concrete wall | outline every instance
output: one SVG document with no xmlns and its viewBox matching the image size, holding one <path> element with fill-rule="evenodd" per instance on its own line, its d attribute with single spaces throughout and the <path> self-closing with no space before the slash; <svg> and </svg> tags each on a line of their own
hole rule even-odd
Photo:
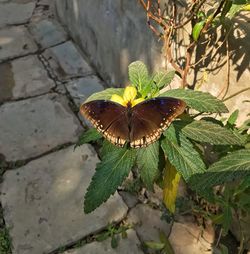
<svg viewBox="0 0 250 254">
<path fill-rule="evenodd" d="M 127 80 L 127 67 L 129 63 L 135 60 L 142 60 L 150 67 L 157 67 L 162 66 L 161 45 L 149 29 L 146 23 L 145 15 L 137 1 L 125 0 L 56 0 L 56 6 L 57 14 L 61 22 L 65 24 L 70 32 L 72 37 L 80 46 L 103 78 L 114 86 L 124 85 Z"/>
<path fill-rule="evenodd" d="M 81 48 L 88 57 L 95 68 L 109 86 L 125 86 L 128 79 L 127 72 L 127 67 L 129 63 L 135 60 L 142 60 L 152 69 L 158 69 L 164 66 L 164 59 L 161 53 L 162 44 L 158 41 L 156 37 L 147 26 L 145 13 L 137 0 L 56 0 L 56 9 L 57 15 L 61 22 L 65 25 L 73 39 Z M 213 54 L 204 61 L 199 63 L 189 76 L 189 84 L 198 84 L 200 90 L 208 91 L 216 96 L 222 97 L 227 90 L 227 96 L 250 86 L 249 78 L 250 74 L 250 32 L 249 17 L 241 14 L 235 22 L 236 28 L 229 37 L 230 69 L 230 87 L 226 90 L 227 68 L 225 47 L 217 48 L 222 42 L 219 34 L 211 37 L 211 43 L 215 45 Z M 243 102 L 250 99 L 250 90 L 249 90 L 226 102 L 230 110 L 240 109 L 240 122 L 242 122 L 250 112 L 250 103 Z M 201 47 L 198 48 L 193 60 L 198 61 L 207 49 Z M 185 39 L 181 42 L 185 44 L 188 38 L 182 30 L 179 35 Z M 181 46 L 177 44 L 175 52 L 180 52 Z M 204 78 L 204 70 L 206 70 L 207 79 Z M 201 84 L 199 83 L 201 79 L 205 81 Z M 222 31 L 219 27 L 218 32 Z"/>
</svg>

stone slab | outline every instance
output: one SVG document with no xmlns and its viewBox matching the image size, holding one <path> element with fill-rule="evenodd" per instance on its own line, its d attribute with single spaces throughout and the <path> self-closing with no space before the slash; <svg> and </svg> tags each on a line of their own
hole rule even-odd
<svg viewBox="0 0 250 254">
<path fill-rule="evenodd" d="M 64 30 L 59 24 L 58 22 L 50 20 L 45 19 L 38 22 L 33 23 L 29 26 L 29 30 L 34 37 L 38 45 L 42 48 L 47 48 L 55 45 L 67 40 L 67 36 Z"/>
<path fill-rule="evenodd" d="M 60 145 L 70 142 L 76 142 L 81 128 L 78 120 L 69 108 L 67 99 L 63 96 L 59 96 L 55 94 L 50 94 L 16 102 L 5 103 L 0 108 L 0 154 L 4 155 L 5 159 L 8 161 L 24 160 L 29 158 L 33 158 L 46 152 Z"/>
<path fill-rule="evenodd" d="M 169 240 L 175 252 L 175 254 L 212 254 L 213 252 L 212 248 L 212 244 L 211 244 L 207 242 L 203 239 L 201 239 L 201 230 L 198 226 L 193 223 L 181 223 L 175 222 L 173 225 L 170 236 L 169 235 Z"/>
<path fill-rule="evenodd" d="M 66 84 L 66 89 L 68 90 L 76 105 L 80 107 L 80 106 L 88 97 L 94 93 L 102 91 L 104 89 L 103 84 L 97 76 L 92 75 L 86 77 L 75 80 L 72 81 Z"/>
<path fill-rule="evenodd" d="M 76 47 L 71 41 L 68 41 L 64 43 L 54 47 L 48 48 L 43 54 L 45 58 L 49 62 L 50 66 L 53 70 L 59 80 L 64 81 L 66 81 L 72 78 L 85 76 L 93 73 L 93 71 L 88 64 L 83 58 L 80 52 Z"/>
<path fill-rule="evenodd" d="M 14 25 L 26 23 L 31 17 L 33 12 L 36 5 L 36 3 L 35 2 L 21 3 L 15 3 L 9 2 L 11 3 L 4 3 L 0 4 L 0 26 L 10 25 Z"/>
<path fill-rule="evenodd" d="M 104 241 L 100 242 L 93 242 L 84 246 L 80 248 L 64 252 L 63 254 L 119 254 L 143 254 L 143 252 L 140 248 L 141 243 L 140 242 L 134 230 L 131 229 L 127 231 L 127 238 L 122 239 L 120 236 L 119 240 L 118 245 L 115 249 L 111 247 L 111 240 L 110 238 Z"/>
<path fill-rule="evenodd" d="M 35 254 L 48 253 L 60 247 L 74 242 L 90 234 L 100 230 L 107 226 L 110 221 L 118 222 L 126 215 L 127 209 L 121 198 L 117 193 L 113 196 L 104 204 L 91 214 L 85 215 L 83 211 L 83 198 L 87 188 L 94 173 L 96 164 L 98 161 L 96 154 L 92 147 L 88 145 L 83 145 L 74 151 L 73 146 L 50 154 L 33 161 L 22 167 L 16 170 L 10 170 L 5 173 L 3 183 L 1 189 L 1 200 L 4 212 L 4 216 L 6 224 L 9 229 L 13 247 L 12 254 Z"/>
<path fill-rule="evenodd" d="M 131 209 L 129 212 L 127 220 L 128 223 L 131 224 L 135 225 L 134 227 L 141 241 L 154 241 L 159 242 L 159 230 L 164 232 L 166 236 L 168 236 L 170 232 L 171 228 L 171 224 L 169 224 L 165 221 L 160 219 L 162 214 L 161 211 L 153 209 L 147 205 L 143 204 L 138 204 L 138 205 Z"/>
<path fill-rule="evenodd" d="M 53 80 L 48 77 L 47 72 L 44 68 L 42 64 L 36 56 L 31 55 L 26 57 L 20 58 L 11 62 L 5 63 L 0 64 L 0 77 L 1 75 L 0 84 L 0 91 L 1 89 L 0 98 L 0 102 L 5 101 L 11 99 L 15 99 L 38 95 L 48 92 L 55 86 Z"/>
<path fill-rule="evenodd" d="M 0 62 L 4 61 L 4 60 L 25 55 L 29 53 L 32 53 L 37 51 L 37 47 L 35 43 L 32 39 L 26 28 L 23 26 L 13 26 L 15 27 L 11 27 L 5 28 L 0 30 Z"/>
</svg>

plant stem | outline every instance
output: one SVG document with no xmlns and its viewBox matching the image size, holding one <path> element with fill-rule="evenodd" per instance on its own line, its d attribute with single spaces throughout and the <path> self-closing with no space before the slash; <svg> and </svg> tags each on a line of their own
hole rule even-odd
<svg viewBox="0 0 250 254">
<path fill-rule="evenodd" d="M 226 98 L 222 100 L 224 102 L 242 93 L 248 90 L 250 90 L 250 87 L 246 88 L 245 88 L 233 94 L 228 97 L 226 97 Z"/>
</svg>

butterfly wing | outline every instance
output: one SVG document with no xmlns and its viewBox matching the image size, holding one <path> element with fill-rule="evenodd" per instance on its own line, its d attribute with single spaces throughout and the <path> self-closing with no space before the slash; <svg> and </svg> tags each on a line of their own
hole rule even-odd
<svg viewBox="0 0 250 254">
<path fill-rule="evenodd" d="M 125 142 L 129 140 L 129 132 L 128 125 L 127 112 L 126 108 L 119 104 L 111 101 L 103 100 L 95 100 L 82 104 L 80 110 L 81 114 L 90 121 L 97 130 L 107 139 L 112 143 L 119 146 L 124 146 Z"/>
<path fill-rule="evenodd" d="M 131 129 L 130 136 L 130 145 L 135 148 L 144 147 L 156 141 L 160 137 L 163 132 L 178 115 L 182 114 L 185 109 L 186 105 L 184 101 L 175 98 L 169 97 L 157 97 L 152 99 L 144 101 L 138 104 L 132 108 L 132 112 L 130 120 Z"/>
</svg>

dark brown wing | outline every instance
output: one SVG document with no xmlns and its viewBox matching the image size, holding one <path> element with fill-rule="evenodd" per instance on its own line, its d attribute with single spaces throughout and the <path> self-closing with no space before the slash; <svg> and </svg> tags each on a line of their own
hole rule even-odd
<svg viewBox="0 0 250 254">
<path fill-rule="evenodd" d="M 94 100 L 81 105 L 80 111 L 84 117 L 88 119 L 99 132 L 103 134 L 103 136 L 107 139 L 112 143 L 119 146 L 124 146 L 125 142 L 129 140 L 129 134 L 127 114 L 127 109 L 121 105 L 111 101 L 103 100 Z"/>
<path fill-rule="evenodd" d="M 158 97 L 148 100 L 144 101 L 138 104 L 131 109 L 132 114 L 130 121 L 131 128 L 130 137 L 130 145 L 135 148 L 144 147 L 156 141 L 160 137 L 163 132 L 178 115 L 182 114 L 185 109 L 186 105 L 184 101 L 175 98 L 169 97 Z"/>
</svg>

